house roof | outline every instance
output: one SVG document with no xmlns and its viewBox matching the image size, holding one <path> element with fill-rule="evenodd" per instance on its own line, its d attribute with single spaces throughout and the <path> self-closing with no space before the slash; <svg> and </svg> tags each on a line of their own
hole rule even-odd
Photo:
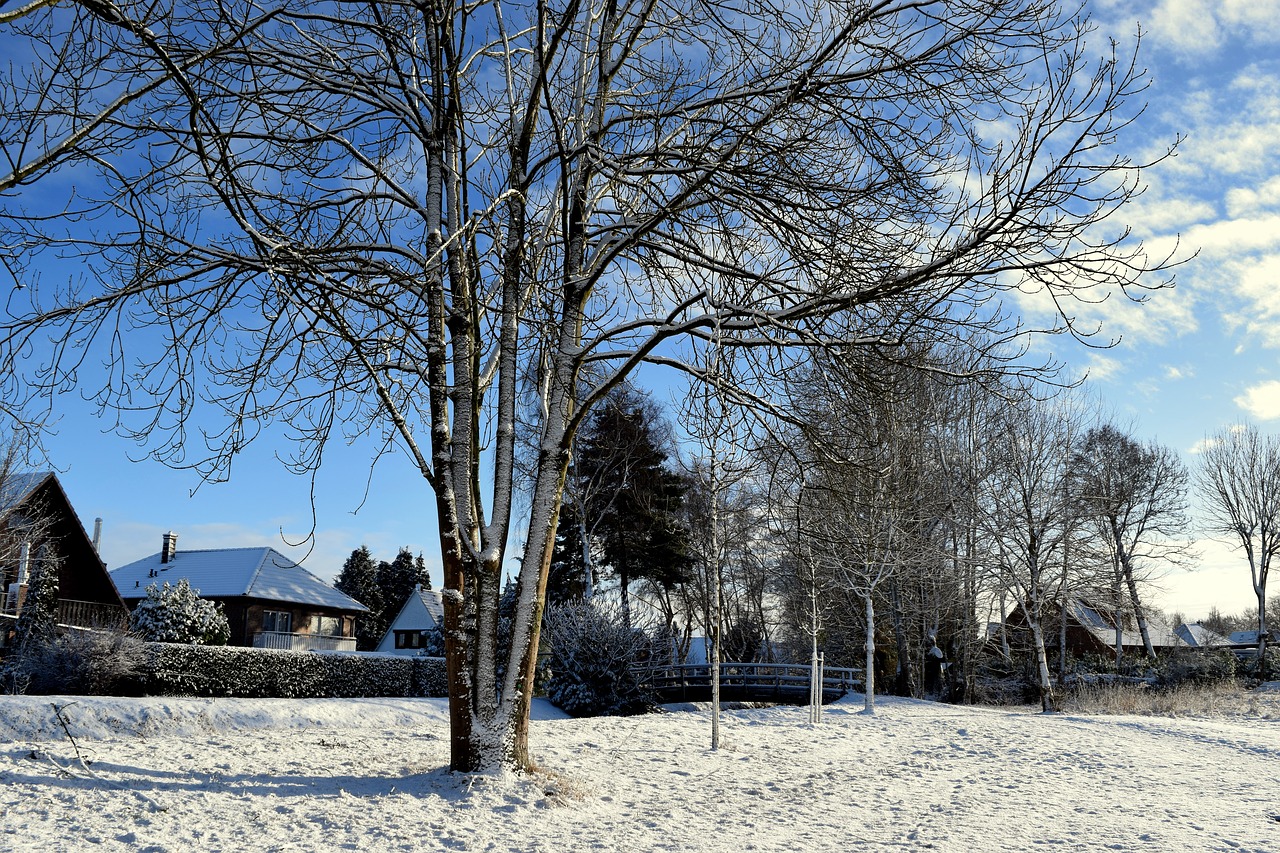
<svg viewBox="0 0 1280 853">
<path fill-rule="evenodd" d="M 441 594 L 438 590 L 423 589 L 419 584 L 408 597 L 387 629 L 377 647 L 378 652 L 395 652 L 394 634 L 398 631 L 417 631 L 428 630 L 443 624 L 443 607 Z"/>
<path fill-rule="evenodd" d="M 1185 623 L 1175 627 L 1175 632 L 1182 641 L 1191 647 L 1204 648 L 1223 646 L 1229 645 L 1229 640 L 1198 622 L 1196 623 Z"/>
<path fill-rule="evenodd" d="M 54 476 L 52 472 L 45 471 L 41 472 L 33 472 L 11 473 L 0 481 L 0 511 L 9 509 L 23 502 L 48 478 Z"/>
<path fill-rule="evenodd" d="M 212 599 L 239 597 L 325 607 L 365 613 L 369 608 L 329 585 L 270 547 L 178 551 L 168 563 L 162 563 L 160 552 L 120 567 L 110 573 L 123 598 L 142 599 L 149 584 L 174 583 L 185 578 L 201 597 Z"/>
<path fill-rule="evenodd" d="M 1237 631 L 1230 634 L 1228 640 L 1229 644 L 1233 646 L 1257 646 L 1259 639 L 1259 631 L 1256 629 Z M 1275 632 L 1271 632 L 1273 636 Z"/>
<path fill-rule="evenodd" d="M 1071 614 L 1080 625 L 1105 645 L 1114 645 L 1116 636 L 1115 614 L 1074 597 L 1069 606 Z M 1184 644 L 1184 640 L 1169 626 L 1158 618 L 1148 615 L 1147 626 L 1152 645 L 1156 648 L 1166 648 Z M 1121 646 L 1126 647 L 1139 647 L 1143 645 L 1141 632 L 1135 628 L 1127 627 L 1121 624 Z"/>
</svg>

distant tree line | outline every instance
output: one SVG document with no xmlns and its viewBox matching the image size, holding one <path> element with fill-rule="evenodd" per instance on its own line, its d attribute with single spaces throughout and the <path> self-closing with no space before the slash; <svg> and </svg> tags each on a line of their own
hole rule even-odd
<svg viewBox="0 0 1280 853">
<path fill-rule="evenodd" d="M 1090 663 L 1122 671 L 1155 663 L 1161 615 L 1149 600 L 1155 579 L 1194 560 L 1190 542 L 1197 531 L 1235 538 L 1249 562 L 1260 606 L 1238 619 L 1211 613 L 1203 624 L 1221 633 L 1250 626 L 1266 644 L 1266 611 L 1280 605 L 1264 598 L 1270 557 L 1280 548 L 1280 452 L 1245 426 L 1213 435 L 1195 473 L 1167 446 L 1137 438 L 1076 389 L 1046 390 L 934 342 L 911 347 L 824 353 L 796 371 L 774 399 L 754 407 L 756 425 L 742 427 L 731 485 L 710 491 L 696 443 L 679 444 L 660 407 L 636 387 L 621 385 L 587 419 L 575 445 L 552 561 L 547 600 L 561 605 L 606 594 L 617 601 L 625 626 L 640 625 L 667 640 L 644 648 L 685 656 L 695 636 L 718 636 L 724 660 L 805 659 L 819 647 L 830 665 L 863 666 L 873 690 L 974 702 L 987 697 L 981 684 L 1010 675 L 1023 680 L 1046 709 L 1056 707 L 1055 691 L 1079 664 L 1068 651 L 1067 630 L 1075 602 L 1089 602 L 1109 619 L 1111 658 Z M 1194 485 L 1208 507 L 1195 527 L 1188 501 Z M 714 514 L 717 554 L 707 552 Z"/>
</svg>

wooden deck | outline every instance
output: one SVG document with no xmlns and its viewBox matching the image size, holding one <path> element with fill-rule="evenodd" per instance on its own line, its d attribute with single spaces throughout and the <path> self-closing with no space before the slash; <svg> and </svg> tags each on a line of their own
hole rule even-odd
<svg viewBox="0 0 1280 853">
<path fill-rule="evenodd" d="M 726 701 L 770 702 L 805 705 L 809 702 L 811 670 L 808 664 L 744 663 L 725 662 L 720 664 L 721 700 Z M 705 664 L 687 664 L 637 668 L 636 672 L 660 702 L 709 701 L 711 697 L 711 667 Z M 823 703 L 829 703 L 862 686 L 862 671 L 858 669 L 826 667 L 823 672 Z"/>
</svg>

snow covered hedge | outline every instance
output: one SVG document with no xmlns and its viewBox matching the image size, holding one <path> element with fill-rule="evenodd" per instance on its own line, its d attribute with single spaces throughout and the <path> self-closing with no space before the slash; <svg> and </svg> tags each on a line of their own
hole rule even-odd
<svg viewBox="0 0 1280 853">
<path fill-rule="evenodd" d="M 404 697 L 445 696 L 447 691 L 444 661 L 436 658 L 352 655 L 229 647 L 217 647 L 164 643 L 148 644 L 149 656 L 142 675 L 142 691 L 151 695 L 184 695 L 218 697 L 285 698 Z"/>
</svg>

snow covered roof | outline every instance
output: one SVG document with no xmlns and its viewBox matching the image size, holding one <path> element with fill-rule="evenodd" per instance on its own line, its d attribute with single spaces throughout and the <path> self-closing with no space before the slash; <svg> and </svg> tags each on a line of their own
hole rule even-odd
<svg viewBox="0 0 1280 853">
<path fill-rule="evenodd" d="M 1256 628 L 1251 630 L 1238 631 L 1230 634 L 1228 640 L 1229 644 L 1235 646 L 1257 646 L 1259 639 L 1259 632 Z M 1276 633 L 1273 630 L 1272 637 Z"/>
<path fill-rule="evenodd" d="M 10 474 L 0 482 L 0 510 L 8 509 L 21 503 L 48 478 L 53 476 L 52 472 L 45 471 L 41 472 L 27 472 Z"/>
<path fill-rule="evenodd" d="M 1228 639 L 1198 623 L 1181 624 L 1174 629 L 1175 633 L 1186 645 L 1197 648 L 1207 648 L 1230 645 Z"/>
<path fill-rule="evenodd" d="M 329 585 L 271 547 L 199 550 L 178 550 L 168 563 L 163 563 L 159 552 L 110 572 L 124 599 L 142 599 L 149 584 L 176 583 L 184 577 L 201 597 L 210 599 L 244 597 L 297 604 L 321 606 L 350 611 L 366 612 L 368 608 Z"/>
<path fill-rule="evenodd" d="M 1070 601 L 1070 613 L 1079 624 L 1105 645 L 1113 646 L 1116 638 L 1115 614 L 1077 598 Z M 1156 648 L 1164 648 L 1187 644 L 1169 625 L 1157 618 L 1148 616 L 1147 625 L 1152 645 Z M 1143 647 L 1141 632 L 1135 627 L 1129 627 L 1121 623 L 1121 647 Z"/>
<path fill-rule="evenodd" d="M 423 589 L 420 584 L 408 597 L 384 634 L 376 650 L 380 652 L 394 653 L 398 651 L 395 646 L 395 632 L 400 631 L 426 631 L 443 624 L 443 607 L 441 594 L 438 590 Z M 416 648 L 402 651 L 407 654 L 416 652 Z"/>
</svg>

